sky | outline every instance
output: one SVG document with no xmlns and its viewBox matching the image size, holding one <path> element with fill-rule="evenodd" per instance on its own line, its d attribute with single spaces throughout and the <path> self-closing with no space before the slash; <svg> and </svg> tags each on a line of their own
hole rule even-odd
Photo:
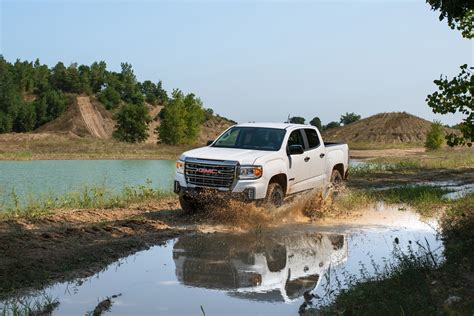
<svg viewBox="0 0 474 316">
<path fill-rule="evenodd" d="M 278 122 L 286 121 L 288 115 L 305 117 L 309 121 L 316 115 L 325 123 L 339 120 L 340 115 L 346 112 L 355 112 L 365 117 L 382 112 L 405 111 L 430 120 L 436 119 L 451 125 L 460 121 L 460 115 L 442 116 L 433 114 L 425 101 L 426 95 L 437 90 L 432 81 L 442 74 L 452 77 L 459 72 L 459 66 L 465 63 L 473 64 L 474 54 L 473 42 L 462 38 L 459 32 L 451 30 L 445 21 L 440 22 L 436 13 L 422 0 L 388 1 L 196 1 L 189 0 L 161 1 L 46 1 L 0 0 L 1 19 L 0 52 L 8 61 L 37 59 L 51 66 L 58 62 L 86 64 L 101 60 L 106 61 L 109 69 L 119 71 L 121 62 L 128 62 L 132 64 L 138 80 L 163 81 L 163 87 L 169 91 L 177 87 L 186 93 L 192 92 L 202 99 L 205 107 L 213 108 L 215 112 L 240 122 L 257 121 Z"/>
</svg>

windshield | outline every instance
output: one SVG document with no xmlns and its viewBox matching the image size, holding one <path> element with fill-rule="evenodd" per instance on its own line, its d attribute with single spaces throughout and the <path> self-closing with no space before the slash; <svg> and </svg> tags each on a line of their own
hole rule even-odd
<svg viewBox="0 0 474 316">
<path fill-rule="evenodd" d="M 259 150 L 278 151 L 281 147 L 286 130 L 282 129 L 271 128 L 251 127 L 233 127 L 227 131 L 215 141 L 212 147 L 233 148 L 246 149 Z"/>
</svg>

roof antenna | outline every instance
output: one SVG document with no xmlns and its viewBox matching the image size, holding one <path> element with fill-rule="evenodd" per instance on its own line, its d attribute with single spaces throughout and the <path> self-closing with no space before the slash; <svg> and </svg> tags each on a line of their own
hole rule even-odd
<svg viewBox="0 0 474 316">
<path fill-rule="evenodd" d="M 290 114 L 288 114 L 288 117 L 286 122 L 283 123 L 290 123 Z"/>
</svg>

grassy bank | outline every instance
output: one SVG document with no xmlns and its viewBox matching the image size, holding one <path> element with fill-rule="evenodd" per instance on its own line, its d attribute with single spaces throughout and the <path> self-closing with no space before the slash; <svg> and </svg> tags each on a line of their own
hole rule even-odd
<svg viewBox="0 0 474 316">
<path fill-rule="evenodd" d="M 397 204 L 409 206 L 422 215 L 431 215 L 449 205 L 450 201 L 444 197 L 446 194 L 452 192 L 448 189 L 425 185 L 408 185 L 408 186 L 389 188 L 381 190 L 365 189 L 347 189 L 339 193 L 330 207 L 348 213 L 352 210 L 356 210 L 363 209 L 378 202 L 384 202 L 388 204 Z"/>
<path fill-rule="evenodd" d="M 448 148 L 436 151 L 429 151 L 424 154 L 407 157 L 381 157 L 372 159 L 367 162 L 367 164 L 351 168 L 351 175 L 364 176 L 389 172 L 416 172 L 437 169 L 451 169 L 474 168 L 474 149 L 470 148 L 453 149 Z"/>
<path fill-rule="evenodd" d="M 109 209 L 114 208 L 127 207 L 134 203 L 145 203 L 151 201 L 155 201 L 172 196 L 172 193 L 159 190 L 153 187 L 152 182 L 148 180 L 144 185 L 134 186 L 125 186 L 120 192 L 116 192 L 104 185 L 100 186 L 84 186 L 81 191 L 72 192 L 59 196 L 54 196 L 50 195 L 35 197 L 29 197 L 26 203 L 21 203 L 18 195 L 13 190 L 9 196 L 10 199 L 0 204 L 0 220 L 20 217 L 25 218 L 39 217 L 47 215 L 57 210 L 78 209 Z"/>
<path fill-rule="evenodd" d="M 331 306 L 325 308 L 322 314 L 373 315 L 379 314 L 394 315 L 428 315 L 433 314 L 470 315 L 474 310 L 474 285 L 473 280 L 474 268 L 474 205 L 474 193 L 453 202 L 442 221 L 442 235 L 445 246 L 445 261 L 441 263 L 426 246 L 422 254 L 413 251 L 403 252 L 395 247 L 395 261 L 387 266 L 375 276 L 349 282 L 349 290 L 343 290 Z"/>
</svg>

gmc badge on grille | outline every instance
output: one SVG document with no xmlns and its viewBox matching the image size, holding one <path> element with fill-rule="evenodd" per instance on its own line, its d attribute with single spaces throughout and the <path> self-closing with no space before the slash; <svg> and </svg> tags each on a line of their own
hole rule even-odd
<svg viewBox="0 0 474 316">
<path fill-rule="evenodd" d="M 218 171 L 214 169 L 203 168 L 199 168 L 197 171 L 200 173 L 205 174 L 218 174 Z"/>
</svg>

